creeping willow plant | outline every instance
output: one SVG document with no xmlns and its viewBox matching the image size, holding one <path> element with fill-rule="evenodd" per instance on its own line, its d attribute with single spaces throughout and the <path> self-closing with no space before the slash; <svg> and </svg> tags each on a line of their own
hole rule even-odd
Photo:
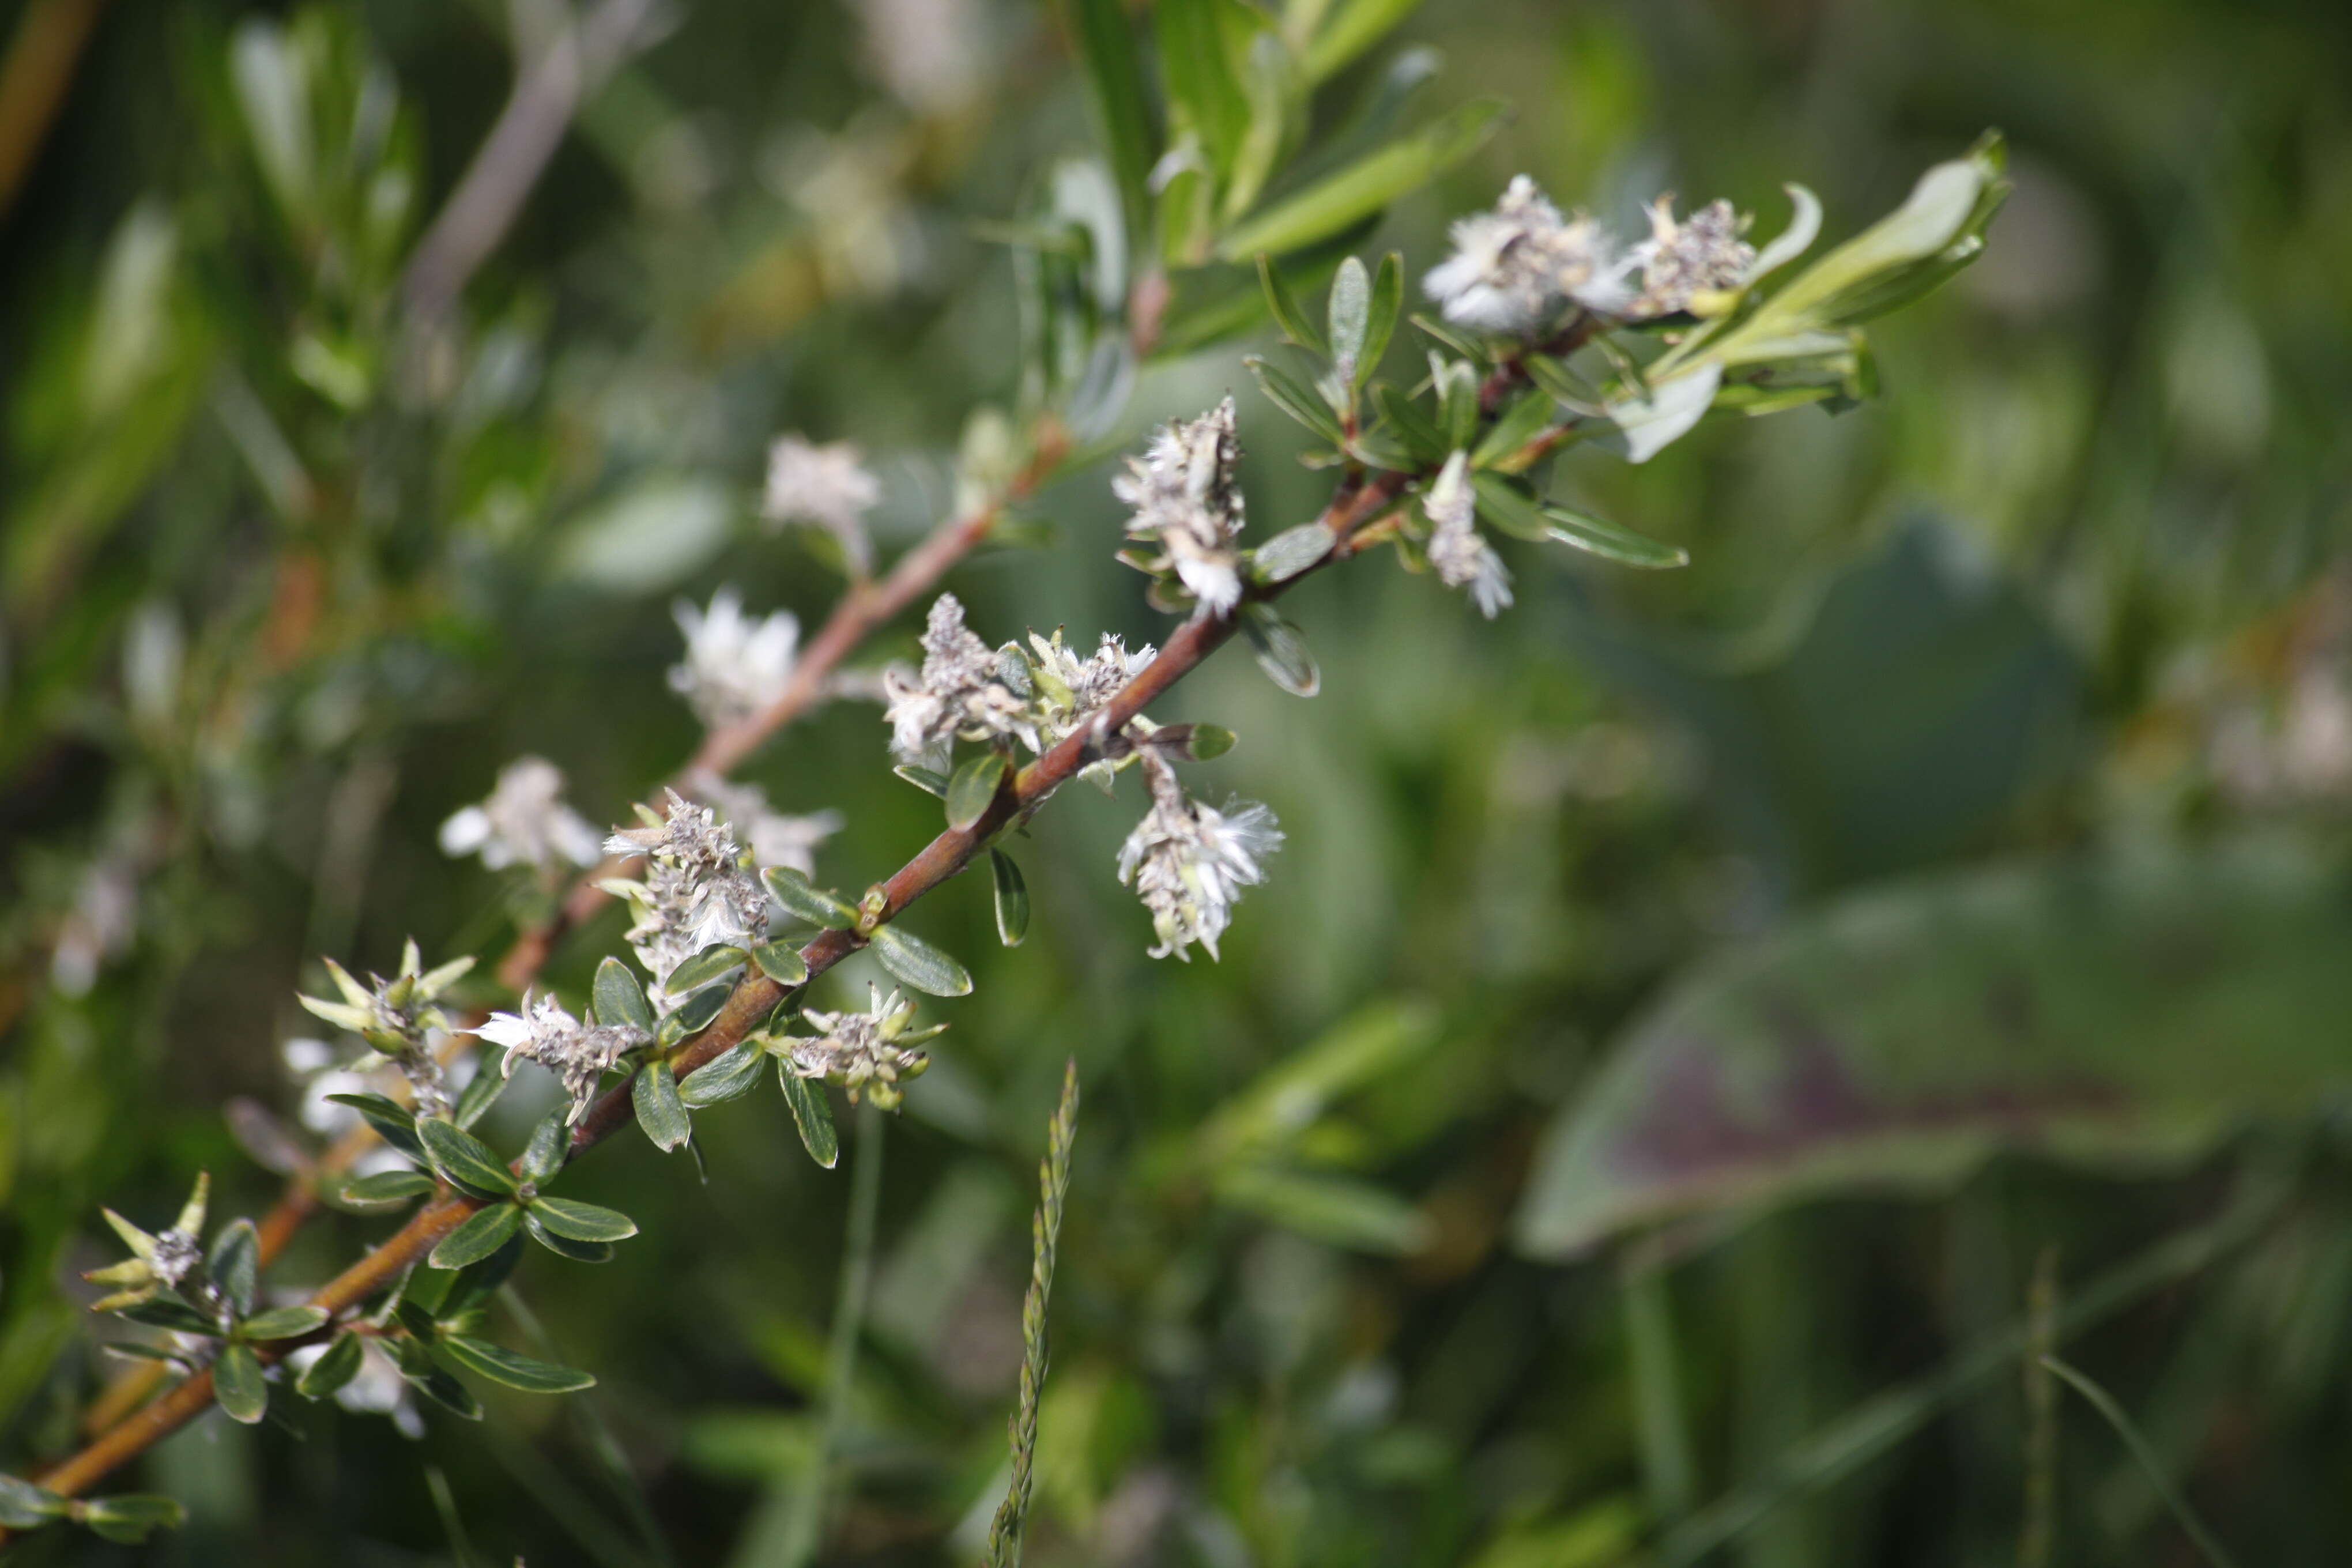
<svg viewBox="0 0 2352 1568">
<path fill-rule="evenodd" d="M 1679 565 L 1679 550 L 1551 499 L 1547 470 L 1579 445 L 1646 463 L 1703 420 L 1852 405 L 1874 387 L 1864 321 L 1921 295 L 1970 258 L 2004 190 L 1996 140 L 1927 172 L 1899 211 L 1805 266 L 1822 212 L 1797 185 L 1787 227 L 1759 244 L 1748 216 L 1721 200 L 1680 212 L 1662 196 L 1631 243 L 1522 178 L 1452 227 L 1452 252 L 1419 266 L 1337 254 L 1386 201 L 1477 145 L 1494 115 L 1477 104 L 1286 195 L 1265 199 L 1286 132 L 1228 143 L 1209 133 L 1181 82 L 1170 82 L 1169 143 L 1156 152 L 1130 86 L 1119 8 L 1096 6 L 1082 41 L 1108 150 L 1104 162 L 1065 164 L 1009 237 L 1017 248 L 1026 339 L 1018 417 L 979 416 L 967 437 L 958 514 L 879 574 L 862 519 L 879 491 L 854 447 L 780 437 L 766 480 L 765 516 L 821 530 L 849 578 L 838 611 L 805 643 L 791 616 L 751 613 L 732 590 L 677 612 L 687 646 L 670 681 L 709 731 L 670 790 L 600 841 L 564 798 L 562 774 L 536 758 L 512 760 L 441 830 L 442 846 L 508 878 L 526 929 L 494 976 L 476 980 L 465 956 L 428 967 L 412 941 L 394 975 L 362 980 L 326 959 L 336 994 L 301 1005 L 361 1044 L 343 1069 L 376 1073 L 379 1088 L 333 1096 L 370 1130 L 299 1163 L 296 1207 L 204 1237 L 206 1184 L 160 1234 L 107 1214 L 132 1256 L 95 1272 L 100 1312 L 165 1336 L 124 1344 L 168 1369 L 147 1401 L 37 1481 L 5 1481 L 0 1524 L 21 1529 L 67 1516 L 117 1532 L 171 1516 L 156 1500 L 71 1500 L 151 1442 L 216 1404 L 234 1420 L 259 1421 L 274 1396 L 329 1397 L 379 1363 L 451 1414 L 479 1416 L 467 1377 L 548 1394 L 587 1386 L 589 1374 L 505 1349 L 483 1335 L 491 1300 L 531 1243 L 565 1264 L 601 1260 L 636 1230 L 626 1215 L 557 1194 L 570 1163 L 632 1121 L 664 1152 L 693 1147 L 696 1113 L 755 1091 L 772 1069 L 808 1152 L 830 1167 L 837 1148 L 828 1093 L 896 1110 L 929 1063 L 914 998 L 967 994 L 965 966 L 900 923 L 908 906 L 985 854 L 1002 940 L 1019 943 L 1032 910 L 1009 840 L 1074 776 L 1137 796 L 1139 815 L 1112 871 L 1142 904 L 1134 936 L 1159 957 L 1217 956 L 1246 890 L 1278 872 L 1282 832 L 1264 805 L 1197 796 L 1183 775 L 1234 743 L 1213 723 L 1154 724 L 1143 710 L 1238 632 L 1284 690 L 1311 697 L 1321 679 L 1305 637 L 1275 606 L 1301 576 L 1384 548 L 1494 617 L 1513 602 L 1498 536 L 1560 544 L 1633 568 Z M 1172 623 L 1157 649 L 1055 631 L 991 640 L 949 593 L 929 597 L 916 660 L 884 674 L 873 763 L 941 798 L 943 829 L 896 872 L 855 892 L 825 888 L 814 855 L 838 817 L 787 816 L 728 773 L 765 735 L 833 689 L 843 653 L 930 591 L 1003 511 L 1118 426 L 1139 358 L 1215 342 L 1266 311 L 1284 342 L 1248 363 L 1265 401 L 1223 403 L 1152 432 L 1108 481 L 1129 514 L 1115 549 Z M 357 1261 L 296 1304 L 264 1307 L 260 1274 L 315 1194 L 360 1213 L 408 1212 Z M 1237 466 L 1252 427 L 1277 410 L 1318 438 L 1307 460 L 1337 476 L 1322 513 L 1289 528 L 1248 515 Z M 1054 1127 L 1014 1455 L 1015 1486 L 992 1539 L 996 1560 L 1017 1557 L 1043 1361 L 1044 1297 L 1066 1177 L 1075 1080 Z M 534 983 L 550 949 L 608 896 L 628 906 L 627 957 L 604 956 L 587 995 L 562 996 Z M 554 1077 L 562 1096 L 518 1152 L 493 1149 L 478 1129 L 522 1066 Z M 898 988 L 836 1011 L 811 1005 L 814 980 L 856 951 L 870 950 Z M 376 1140 L 392 1157 L 352 1177 L 358 1144 Z M 1297 289 L 1328 278 L 1324 309 L 1310 315 Z"/>
</svg>

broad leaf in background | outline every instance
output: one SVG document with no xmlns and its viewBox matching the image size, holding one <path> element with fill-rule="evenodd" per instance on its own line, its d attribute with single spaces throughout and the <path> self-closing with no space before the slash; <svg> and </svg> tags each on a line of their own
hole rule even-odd
<svg viewBox="0 0 2352 1568">
<path fill-rule="evenodd" d="M 2352 1056 L 2324 1021 L 2352 1016 L 2352 887 L 2309 843 L 2252 841 L 2210 850 L 2019 864 L 1858 894 L 1760 942 L 1702 964 L 1619 1045 L 1608 1065 L 1549 1130 L 1517 1226 L 1520 1247 L 1539 1258 L 1569 1257 L 1626 1227 L 1700 1212 L 1769 1205 L 1833 1190 L 1945 1189 L 2003 1146 L 2134 1167 L 2190 1156 L 2257 1117 L 2307 1117 L 2352 1090 Z"/>
<path fill-rule="evenodd" d="M 2067 762 L 2079 731 L 2082 684 L 2074 657 L 2017 590 L 1974 556 L 1969 542 L 1944 525 L 1921 519 L 1902 529 L 1880 552 L 1832 580 L 1802 636 L 1781 658 L 1748 669 L 1589 611 L 1560 618 L 1573 647 L 1607 673 L 1688 724 L 1706 751 L 1710 783 L 1729 827 L 1782 888 L 1820 889 L 1912 868 L 1981 842 L 2032 787 L 2052 779 Z"/>
</svg>

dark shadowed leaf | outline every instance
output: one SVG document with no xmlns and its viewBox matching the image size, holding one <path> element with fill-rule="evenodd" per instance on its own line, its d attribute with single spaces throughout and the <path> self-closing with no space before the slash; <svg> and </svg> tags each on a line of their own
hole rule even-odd
<svg viewBox="0 0 2352 1568">
<path fill-rule="evenodd" d="M 995 918 L 1001 942 L 1007 946 L 1018 946 L 1024 937 L 1030 916 L 1029 894 L 1018 865 L 1001 850 L 992 848 L 990 852 L 993 888 Z"/>
<path fill-rule="evenodd" d="M 295 1384 L 297 1393 L 311 1401 L 330 1396 L 352 1381 L 362 1367 L 365 1353 L 362 1336 L 352 1331 L 337 1334 L 326 1350 L 303 1371 Z"/>
<path fill-rule="evenodd" d="M 81 1522 L 94 1533 L 110 1542 L 125 1544 L 142 1544 L 155 1529 L 178 1529 L 185 1523 L 185 1510 L 176 1499 L 153 1494 L 125 1494 L 89 1500 L 84 1510 Z"/>
<path fill-rule="evenodd" d="M 473 1075 L 457 1100 L 453 1111 L 453 1119 L 460 1128 L 470 1130 L 495 1103 L 510 1080 L 502 1068 L 502 1053 L 495 1047 L 485 1046 Z"/>
<path fill-rule="evenodd" d="M 20 1530 L 36 1528 L 67 1512 L 70 1505 L 62 1495 L 15 1476 L 0 1475 L 0 1527 Z"/>
<path fill-rule="evenodd" d="M 424 1150 L 415 1131 L 415 1112 L 385 1096 L 371 1092 L 336 1093 L 327 1097 L 331 1101 L 354 1108 L 385 1142 L 411 1158 L 424 1159 Z"/>
<path fill-rule="evenodd" d="M 509 1196 L 516 1189 L 513 1176 L 481 1141 L 448 1121 L 430 1118 L 419 1123 L 418 1134 L 434 1166 L 455 1185 L 478 1197 Z"/>
<path fill-rule="evenodd" d="M 546 1231 L 570 1240 L 594 1243 L 625 1239 L 638 1234 L 635 1221 L 615 1210 L 572 1199 L 541 1194 L 528 1205 L 533 1220 Z"/>
<path fill-rule="evenodd" d="M 1517 1225 L 1521 1247 L 1542 1258 L 1567 1256 L 1627 1226 L 1694 1212 L 1765 1205 L 1835 1189 L 1944 1189 L 2000 1146 L 2132 1166 L 2189 1156 L 2256 1115 L 2310 1115 L 2352 1089 L 2352 1065 L 2310 1021 L 2352 1011 L 2352 906 L 2341 878 L 2303 845 L 2254 842 L 2196 853 L 2020 865 L 1920 880 L 1853 897 L 1761 942 L 1702 965 L 1622 1042 L 1599 1079 L 1550 1128 Z"/>
<path fill-rule="evenodd" d="M 1429 1240 L 1429 1222 L 1417 1209 L 1379 1188 L 1353 1177 L 1261 1165 L 1244 1165 L 1219 1173 L 1215 1188 L 1221 1201 L 1330 1245 L 1356 1250 L 1401 1255 L 1416 1251 Z"/>
<path fill-rule="evenodd" d="M 257 1299 L 260 1262 L 257 1232 L 250 1220 L 239 1218 L 224 1226 L 217 1235 L 205 1262 L 213 1280 L 226 1292 L 236 1314 L 250 1313 Z"/>
</svg>

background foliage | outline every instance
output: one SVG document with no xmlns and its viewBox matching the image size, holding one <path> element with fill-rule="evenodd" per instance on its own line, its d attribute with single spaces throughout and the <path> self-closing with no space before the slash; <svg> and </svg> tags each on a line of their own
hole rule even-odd
<svg viewBox="0 0 2352 1568">
<path fill-rule="evenodd" d="M 2352 22 L 2324 5 L 1695 4 L 1436 6 L 1339 73 L 1318 115 L 1418 80 L 1421 115 L 1499 96 L 1509 123 L 1360 245 L 1433 263 L 1445 223 L 1523 170 L 1622 225 L 1661 186 L 1779 213 L 1782 179 L 1811 184 L 1841 234 L 1895 205 L 1919 167 L 2002 125 L 2018 188 L 1975 269 L 1878 331 L 1882 402 L 1699 430 L 1657 465 L 1570 467 L 1583 500 L 1692 553 L 1687 572 L 1637 576 L 1506 542 L 1521 602 L 1490 626 L 1423 577 L 1335 573 L 1296 595 L 1324 681 L 1304 704 L 1228 658 L 1160 712 L 1239 731 L 1220 782 L 1276 807 L 1291 839 L 1213 965 L 1153 963 L 1144 919 L 1108 872 L 1129 811 L 1074 790 L 1024 857 L 1036 917 L 1022 950 L 999 950 L 977 879 L 943 890 L 915 923 L 972 962 L 978 984 L 888 1136 L 877 1277 L 828 1563 L 972 1562 L 1002 1489 L 1033 1171 L 1066 1055 L 1087 1086 L 1061 1246 L 1032 1562 L 1545 1566 L 1723 1556 L 1749 1564 L 2013 1562 L 2033 1430 L 2013 1358 L 1969 1361 L 2019 1318 L 2042 1251 L 2095 1327 L 2068 1353 L 2113 1392 L 2244 1561 L 2342 1561 L 2352 1290 L 2343 833 L 2352 786 L 2352 457 L 2337 412 L 2352 394 Z M 392 280 L 506 95 L 511 46 L 493 6 L 363 5 L 277 18 L 215 3 L 104 16 L 0 237 L 0 1409 L 11 1451 L 56 1451 L 103 1374 L 67 1280 L 101 1259 L 96 1205 L 160 1219 L 209 1167 L 219 1213 L 253 1211 L 276 1187 L 231 1142 L 222 1102 L 288 1103 L 279 1053 L 323 952 L 388 969 L 410 932 L 432 957 L 499 946 L 509 921 L 488 876 L 433 848 L 435 826 L 521 751 L 559 761 L 589 814 L 610 817 L 692 749 L 668 604 L 727 582 L 814 625 L 839 582 L 809 542 L 753 521 L 761 450 L 778 428 L 860 441 L 883 474 L 886 548 L 940 515 L 971 409 L 1015 397 L 1014 259 L 982 226 L 1033 208 L 1055 159 L 1097 144 L 1056 13 L 1004 0 L 780 6 L 700 0 L 594 94 L 454 329 L 451 417 L 427 430 L 384 397 Z M 783 1562 L 812 1437 L 848 1197 L 770 1103 L 708 1121 L 708 1184 L 631 1141 L 576 1177 L 646 1230 L 605 1268 L 524 1292 L 549 1342 L 603 1382 L 573 1402 L 499 1397 L 481 1426 L 297 1413 L 296 1431 L 203 1423 L 156 1451 L 142 1481 L 191 1505 L 163 1562 Z M 980 625 L 1164 635 L 1112 552 L 1118 517 L 1097 464 L 1024 507 L 1056 548 L 991 550 L 952 579 Z M 875 710 L 844 700 L 790 731 L 746 771 L 789 809 L 845 808 L 824 877 L 860 888 L 934 831 L 936 804 L 887 780 Z M 2058 1562 L 2189 1562 L 2190 1549 L 2108 1427 L 2071 1404 L 2055 1438 Z M 1150 364 L 1109 443 L 1235 391 L 1260 536 L 1310 515 L 1327 489 L 1227 346 Z M 314 1226 L 275 1278 L 320 1278 L 371 1232 L 346 1219 Z M 1976 1366 L 1874 1427 L 1879 1390 Z M 2148 1287 L 2099 1292 L 2157 1242 L 2187 1235 Z M 549 972 L 581 995 L 613 918 Z"/>
</svg>

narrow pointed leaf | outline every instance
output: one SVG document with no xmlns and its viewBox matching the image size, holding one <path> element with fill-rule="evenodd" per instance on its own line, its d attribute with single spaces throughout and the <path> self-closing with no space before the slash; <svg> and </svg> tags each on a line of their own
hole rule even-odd
<svg viewBox="0 0 2352 1568">
<path fill-rule="evenodd" d="M 998 792 L 1001 783 L 1011 763 L 1002 753 L 991 750 L 971 757 L 955 769 L 950 779 L 945 797 L 946 817 L 949 826 L 959 832 L 968 829 L 982 818 Z"/>
<path fill-rule="evenodd" d="M 570 1261 L 595 1264 L 610 1262 L 615 1250 L 609 1243 L 579 1241 L 560 1235 L 543 1226 L 536 1211 L 526 1215 L 525 1230 L 532 1240 L 547 1249 Z"/>
<path fill-rule="evenodd" d="M 849 929 L 856 923 L 856 908 L 827 892 L 814 888 L 804 876 L 789 868 L 776 867 L 762 871 L 762 879 L 773 898 L 796 918 L 827 929 Z"/>
<path fill-rule="evenodd" d="M 691 1124 L 676 1079 L 667 1063 L 656 1061 L 646 1064 L 635 1076 L 631 1091 L 637 1121 L 652 1142 L 666 1152 L 673 1152 L 691 1137 Z"/>
<path fill-rule="evenodd" d="M 447 1121 L 428 1118 L 418 1124 L 418 1136 L 436 1170 L 457 1187 L 478 1197 L 510 1196 L 515 1190 L 514 1177 L 482 1142 Z"/>
<path fill-rule="evenodd" d="M 215 1397 L 225 1413 L 246 1426 L 260 1422 L 268 1408 L 268 1392 L 261 1365 L 251 1345 L 233 1342 L 224 1345 L 213 1367 Z"/>
<path fill-rule="evenodd" d="M 1278 256 L 1312 245 L 1375 213 L 1475 152 L 1502 122 L 1507 108 L 1500 100 L 1484 99 L 1467 103 L 1418 132 L 1393 142 L 1245 219 L 1224 237 L 1216 249 L 1222 258 L 1236 262 L 1265 251 Z"/>
<path fill-rule="evenodd" d="M 396 1340 L 392 1346 L 404 1379 L 417 1391 L 464 1419 L 481 1420 L 482 1407 L 465 1385 L 441 1365 L 426 1343 L 417 1339 Z"/>
<path fill-rule="evenodd" d="M 1490 468 L 1505 461 L 1549 426 L 1556 403 L 1547 392 L 1532 389 L 1520 396 L 1500 416 L 1472 452 L 1472 464 L 1478 468 Z"/>
<path fill-rule="evenodd" d="M 423 1148 L 415 1130 L 415 1117 L 412 1110 L 381 1094 L 362 1092 L 329 1095 L 329 1100 L 354 1108 L 385 1142 L 411 1158 L 424 1159 Z"/>
<path fill-rule="evenodd" d="M 637 1234 L 636 1223 L 618 1211 L 576 1200 L 543 1194 L 530 1201 L 528 1210 L 536 1225 L 551 1234 L 573 1241 L 592 1243 L 611 1242 L 628 1238 Z"/>
<path fill-rule="evenodd" d="M 1333 279 L 1326 308 L 1332 362 L 1339 374 L 1352 385 L 1361 384 L 1358 373 L 1369 332 L 1371 299 L 1371 278 L 1360 259 L 1352 256 L 1343 258 Z"/>
<path fill-rule="evenodd" d="M 446 1334 L 438 1342 L 442 1354 L 463 1369 L 509 1387 L 530 1393 L 556 1394 L 580 1391 L 594 1385 L 597 1379 L 584 1372 L 520 1354 L 484 1340 L 458 1334 Z"/>
<path fill-rule="evenodd" d="M 1018 946 L 1024 938 L 1030 914 L 1029 894 L 1018 865 L 999 849 L 990 849 L 993 884 L 995 918 L 1001 942 L 1007 947 Z"/>
<path fill-rule="evenodd" d="M 656 1026 L 653 1010 L 636 976 L 619 958 L 607 957 L 601 963 L 595 975 L 592 994 L 597 1021 L 605 1025 L 626 1025 L 652 1034 Z"/>
<path fill-rule="evenodd" d="M 1258 381 L 1266 396 L 1288 416 L 1326 440 L 1337 445 L 1345 440 L 1342 426 L 1325 401 L 1314 389 L 1286 368 L 1261 355 L 1248 355 L 1243 361 Z"/>
<path fill-rule="evenodd" d="M 1402 257 L 1392 250 L 1383 257 L 1373 278 L 1367 305 L 1365 329 L 1354 368 L 1354 384 L 1360 392 L 1376 370 L 1392 336 L 1402 310 L 1403 284 Z"/>
<path fill-rule="evenodd" d="M 1321 352 L 1323 344 L 1297 299 L 1267 254 L 1262 252 L 1255 258 L 1260 279 L 1273 319 L 1287 342 L 1311 352 Z"/>
<path fill-rule="evenodd" d="M 1063 0 L 1060 8 L 1074 54 L 1080 65 L 1107 163 L 1118 188 L 1129 234 L 1143 233 L 1149 210 L 1149 174 L 1156 155 L 1137 42 L 1125 5 L 1118 0 Z"/>
<path fill-rule="evenodd" d="M 296 1305 L 265 1310 L 246 1319 L 238 1324 L 238 1333 L 245 1339 L 255 1341 L 271 1341 L 294 1338 L 310 1332 L 326 1322 L 331 1315 L 326 1308 L 315 1305 Z"/>
<path fill-rule="evenodd" d="M 344 1184 L 341 1195 L 345 1204 L 362 1205 L 385 1205 L 411 1199 L 432 1192 L 436 1184 L 432 1177 L 420 1171 L 402 1170 L 383 1172 L 351 1180 Z"/>
<path fill-rule="evenodd" d="M 504 1091 L 509 1079 L 502 1067 L 503 1054 L 496 1048 L 486 1047 L 477 1064 L 474 1075 L 457 1099 L 453 1112 L 453 1119 L 461 1129 L 470 1129 L 487 1113 Z"/>
<path fill-rule="evenodd" d="M 972 988 L 971 978 L 964 967 L 949 954 L 892 924 L 877 928 L 870 940 L 871 948 L 886 970 L 908 986 L 933 995 L 950 997 L 969 994 Z"/>
<path fill-rule="evenodd" d="M 360 1334 L 346 1331 L 334 1337 L 324 1352 L 301 1373 L 295 1385 L 298 1394 L 313 1401 L 330 1396 L 350 1383 L 362 1368 L 365 1350 Z"/>
<path fill-rule="evenodd" d="M 1541 508 L 1541 515 L 1548 520 L 1547 538 L 1626 565 L 1646 569 L 1672 569 L 1688 564 L 1688 552 L 1680 547 L 1643 535 L 1612 522 L 1551 503 Z"/>
<path fill-rule="evenodd" d="M 521 1208 L 512 1202 L 493 1203 L 472 1215 L 436 1245 L 427 1259 L 434 1268 L 457 1269 L 488 1258 L 515 1236 L 521 1224 Z"/>
<path fill-rule="evenodd" d="M 838 1156 L 838 1141 L 822 1081 L 802 1078 L 793 1071 L 789 1061 L 780 1058 L 777 1066 L 783 1093 L 804 1146 L 814 1161 L 825 1169 L 835 1168 Z"/>
<path fill-rule="evenodd" d="M 195 1335 L 215 1335 L 220 1331 L 217 1324 L 184 1302 L 173 1298 L 160 1296 L 120 1309 L 116 1313 L 125 1321 Z"/>
<path fill-rule="evenodd" d="M 946 776 L 934 770 L 910 764 L 902 764 L 893 768 L 893 772 L 899 777 L 935 796 L 944 797 L 947 782 Z"/>
</svg>

